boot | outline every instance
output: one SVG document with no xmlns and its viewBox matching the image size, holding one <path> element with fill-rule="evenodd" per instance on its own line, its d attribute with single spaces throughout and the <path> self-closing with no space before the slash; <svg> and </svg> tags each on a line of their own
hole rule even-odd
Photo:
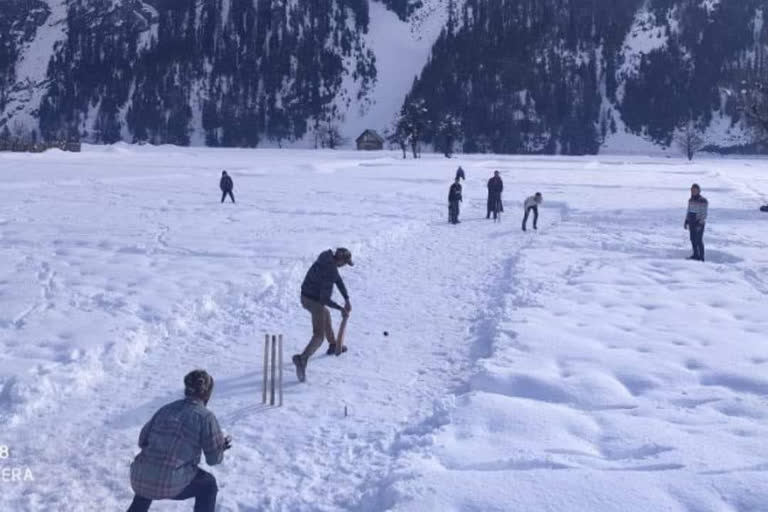
<svg viewBox="0 0 768 512">
<path fill-rule="evenodd" d="M 329 347 L 326 353 L 328 355 L 342 355 L 340 354 L 336 354 L 336 345 L 334 344 L 329 344 Z M 342 348 L 341 353 L 343 353 L 347 352 L 347 346 L 343 344 Z"/>
<path fill-rule="evenodd" d="M 302 359 L 301 355 L 297 354 L 292 357 L 293 364 L 294 362 L 296 369 L 297 379 L 301 382 L 305 382 L 306 377 L 305 372 L 306 368 L 306 364 Z"/>
</svg>

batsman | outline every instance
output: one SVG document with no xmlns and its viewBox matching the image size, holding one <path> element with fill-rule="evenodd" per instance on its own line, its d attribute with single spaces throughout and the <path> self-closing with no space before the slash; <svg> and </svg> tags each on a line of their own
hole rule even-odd
<svg viewBox="0 0 768 512">
<path fill-rule="evenodd" d="M 329 307 L 341 311 L 344 325 L 351 311 L 351 305 L 346 288 L 338 269 L 346 265 L 353 266 L 351 252 L 345 248 L 337 248 L 336 251 L 328 250 L 320 254 L 307 273 L 301 287 L 301 304 L 303 308 L 310 312 L 312 321 L 312 338 L 302 354 L 295 354 L 292 359 L 296 367 L 297 378 L 300 382 L 304 382 L 306 377 L 306 369 L 309 359 L 322 344 L 324 338 L 328 340 L 329 346 L 327 353 L 339 355 L 346 350 L 341 339 L 337 348 L 337 341 L 333 329 Z M 332 300 L 333 288 L 335 284 L 345 301 L 344 308 Z"/>
</svg>

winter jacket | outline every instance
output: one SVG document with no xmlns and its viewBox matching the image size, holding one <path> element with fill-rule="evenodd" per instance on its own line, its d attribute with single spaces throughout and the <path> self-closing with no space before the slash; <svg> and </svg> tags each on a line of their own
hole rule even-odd
<svg viewBox="0 0 768 512">
<path fill-rule="evenodd" d="M 450 187 L 448 199 L 449 203 L 456 201 L 462 201 L 462 186 L 458 183 L 454 183 Z"/>
<path fill-rule="evenodd" d="M 212 466 L 223 462 L 225 438 L 213 413 L 199 399 L 187 398 L 167 405 L 160 409 L 142 429 L 139 438 L 139 446 L 141 450 L 131 465 L 130 471 L 132 488 L 137 495 L 149 499 L 167 499 L 176 497 L 190 484 L 197 473 L 202 451 L 205 455 L 207 464 Z"/>
<path fill-rule="evenodd" d="M 541 201 L 537 201 L 535 196 L 530 196 L 525 200 L 524 205 L 524 209 L 526 210 L 533 207 L 538 207 Z"/>
<path fill-rule="evenodd" d="M 233 182 L 230 176 L 226 175 L 221 178 L 220 183 L 220 189 L 224 192 L 232 191 L 233 189 Z"/>
<path fill-rule="evenodd" d="M 489 195 L 500 195 L 503 190 L 503 182 L 501 178 L 495 176 L 489 179 L 487 187 L 488 187 L 488 191 Z"/>
<path fill-rule="evenodd" d="M 307 273 L 301 287 L 301 295 L 325 305 L 340 310 L 344 309 L 331 299 L 334 283 L 337 287 L 345 300 L 349 300 L 347 290 L 340 275 L 334 258 L 334 254 L 332 250 L 327 250 L 320 254 Z"/>
<path fill-rule="evenodd" d="M 688 208 L 686 218 L 686 224 L 692 226 L 703 225 L 706 221 L 708 209 L 708 203 L 707 199 L 700 195 L 690 197 L 688 204 Z"/>
<path fill-rule="evenodd" d="M 465 180 L 465 171 L 460 167 L 459 167 L 456 172 L 456 174 L 455 178 Z"/>
</svg>

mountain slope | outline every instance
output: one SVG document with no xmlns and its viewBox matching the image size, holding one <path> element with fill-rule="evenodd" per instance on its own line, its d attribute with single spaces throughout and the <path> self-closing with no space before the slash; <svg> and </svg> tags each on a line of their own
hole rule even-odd
<svg viewBox="0 0 768 512">
<path fill-rule="evenodd" d="M 411 94 L 426 100 L 433 127 L 438 126 L 441 116 L 451 113 L 463 120 L 465 151 L 595 153 L 609 137 L 626 129 L 659 145 L 669 145 L 675 128 L 690 119 L 704 128 L 734 121 L 735 107 L 720 93 L 720 89 L 763 67 L 766 34 L 761 20 L 765 1 L 724 2 L 683 0 L 622 0 L 598 3 L 585 0 L 504 0 L 492 3 L 485 0 L 467 0 L 456 20 L 461 26 L 450 25 L 437 41 L 430 60 Z"/>
<path fill-rule="evenodd" d="M 349 143 L 364 128 L 386 129 L 405 100 L 424 97 L 433 129 L 426 132 L 430 142 L 440 144 L 439 123 L 448 114 L 460 119 L 463 128 L 462 149 L 468 152 L 585 153 L 626 148 L 629 142 L 668 147 L 675 127 L 689 119 L 697 123 L 714 145 L 726 146 L 748 142 L 750 133 L 722 88 L 763 70 L 767 37 L 763 19 L 765 1 L 721 2 L 713 0 L 621 0 L 597 3 L 592 0 L 328 0 L 306 3 L 295 0 L 215 0 L 193 3 L 177 0 L 9 0 L 8 14 L 0 22 L 0 130 L 38 132 L 47 139 L 77 136 L 91 142 L 109 143 L 119 141 L 224 146 L 313 145 L 322 131 L 336 126 Z"/>
</svg>

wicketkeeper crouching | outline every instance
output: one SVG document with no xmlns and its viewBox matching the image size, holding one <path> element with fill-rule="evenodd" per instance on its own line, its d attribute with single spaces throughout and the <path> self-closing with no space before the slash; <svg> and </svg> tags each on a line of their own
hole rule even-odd
<svg viewBox="0 0 768 512">
<path fill-rule="evenodd" d="M 131 485 L 136 495 L 127 512 L 147 512 L 153 500 L 169 499 L 178 501 L 195 498 L 194 512 L 215 512 L 218 488 L 215 477 L 198 467 L 202 451 L 205 455 L 207 464 L 211 466 L 222 463 L 225 451 L 231 447 L 231 438 L 223 435 L 215 415 L 206 407 L 212 395 L 214 384 L 213 378 L 204 370 L 195 370 L 184 376 L 185 398 L 169 404 L 159 409 L 141 431 L 138 444 L 141 450 L 131 465 Z"/>
</svg>

